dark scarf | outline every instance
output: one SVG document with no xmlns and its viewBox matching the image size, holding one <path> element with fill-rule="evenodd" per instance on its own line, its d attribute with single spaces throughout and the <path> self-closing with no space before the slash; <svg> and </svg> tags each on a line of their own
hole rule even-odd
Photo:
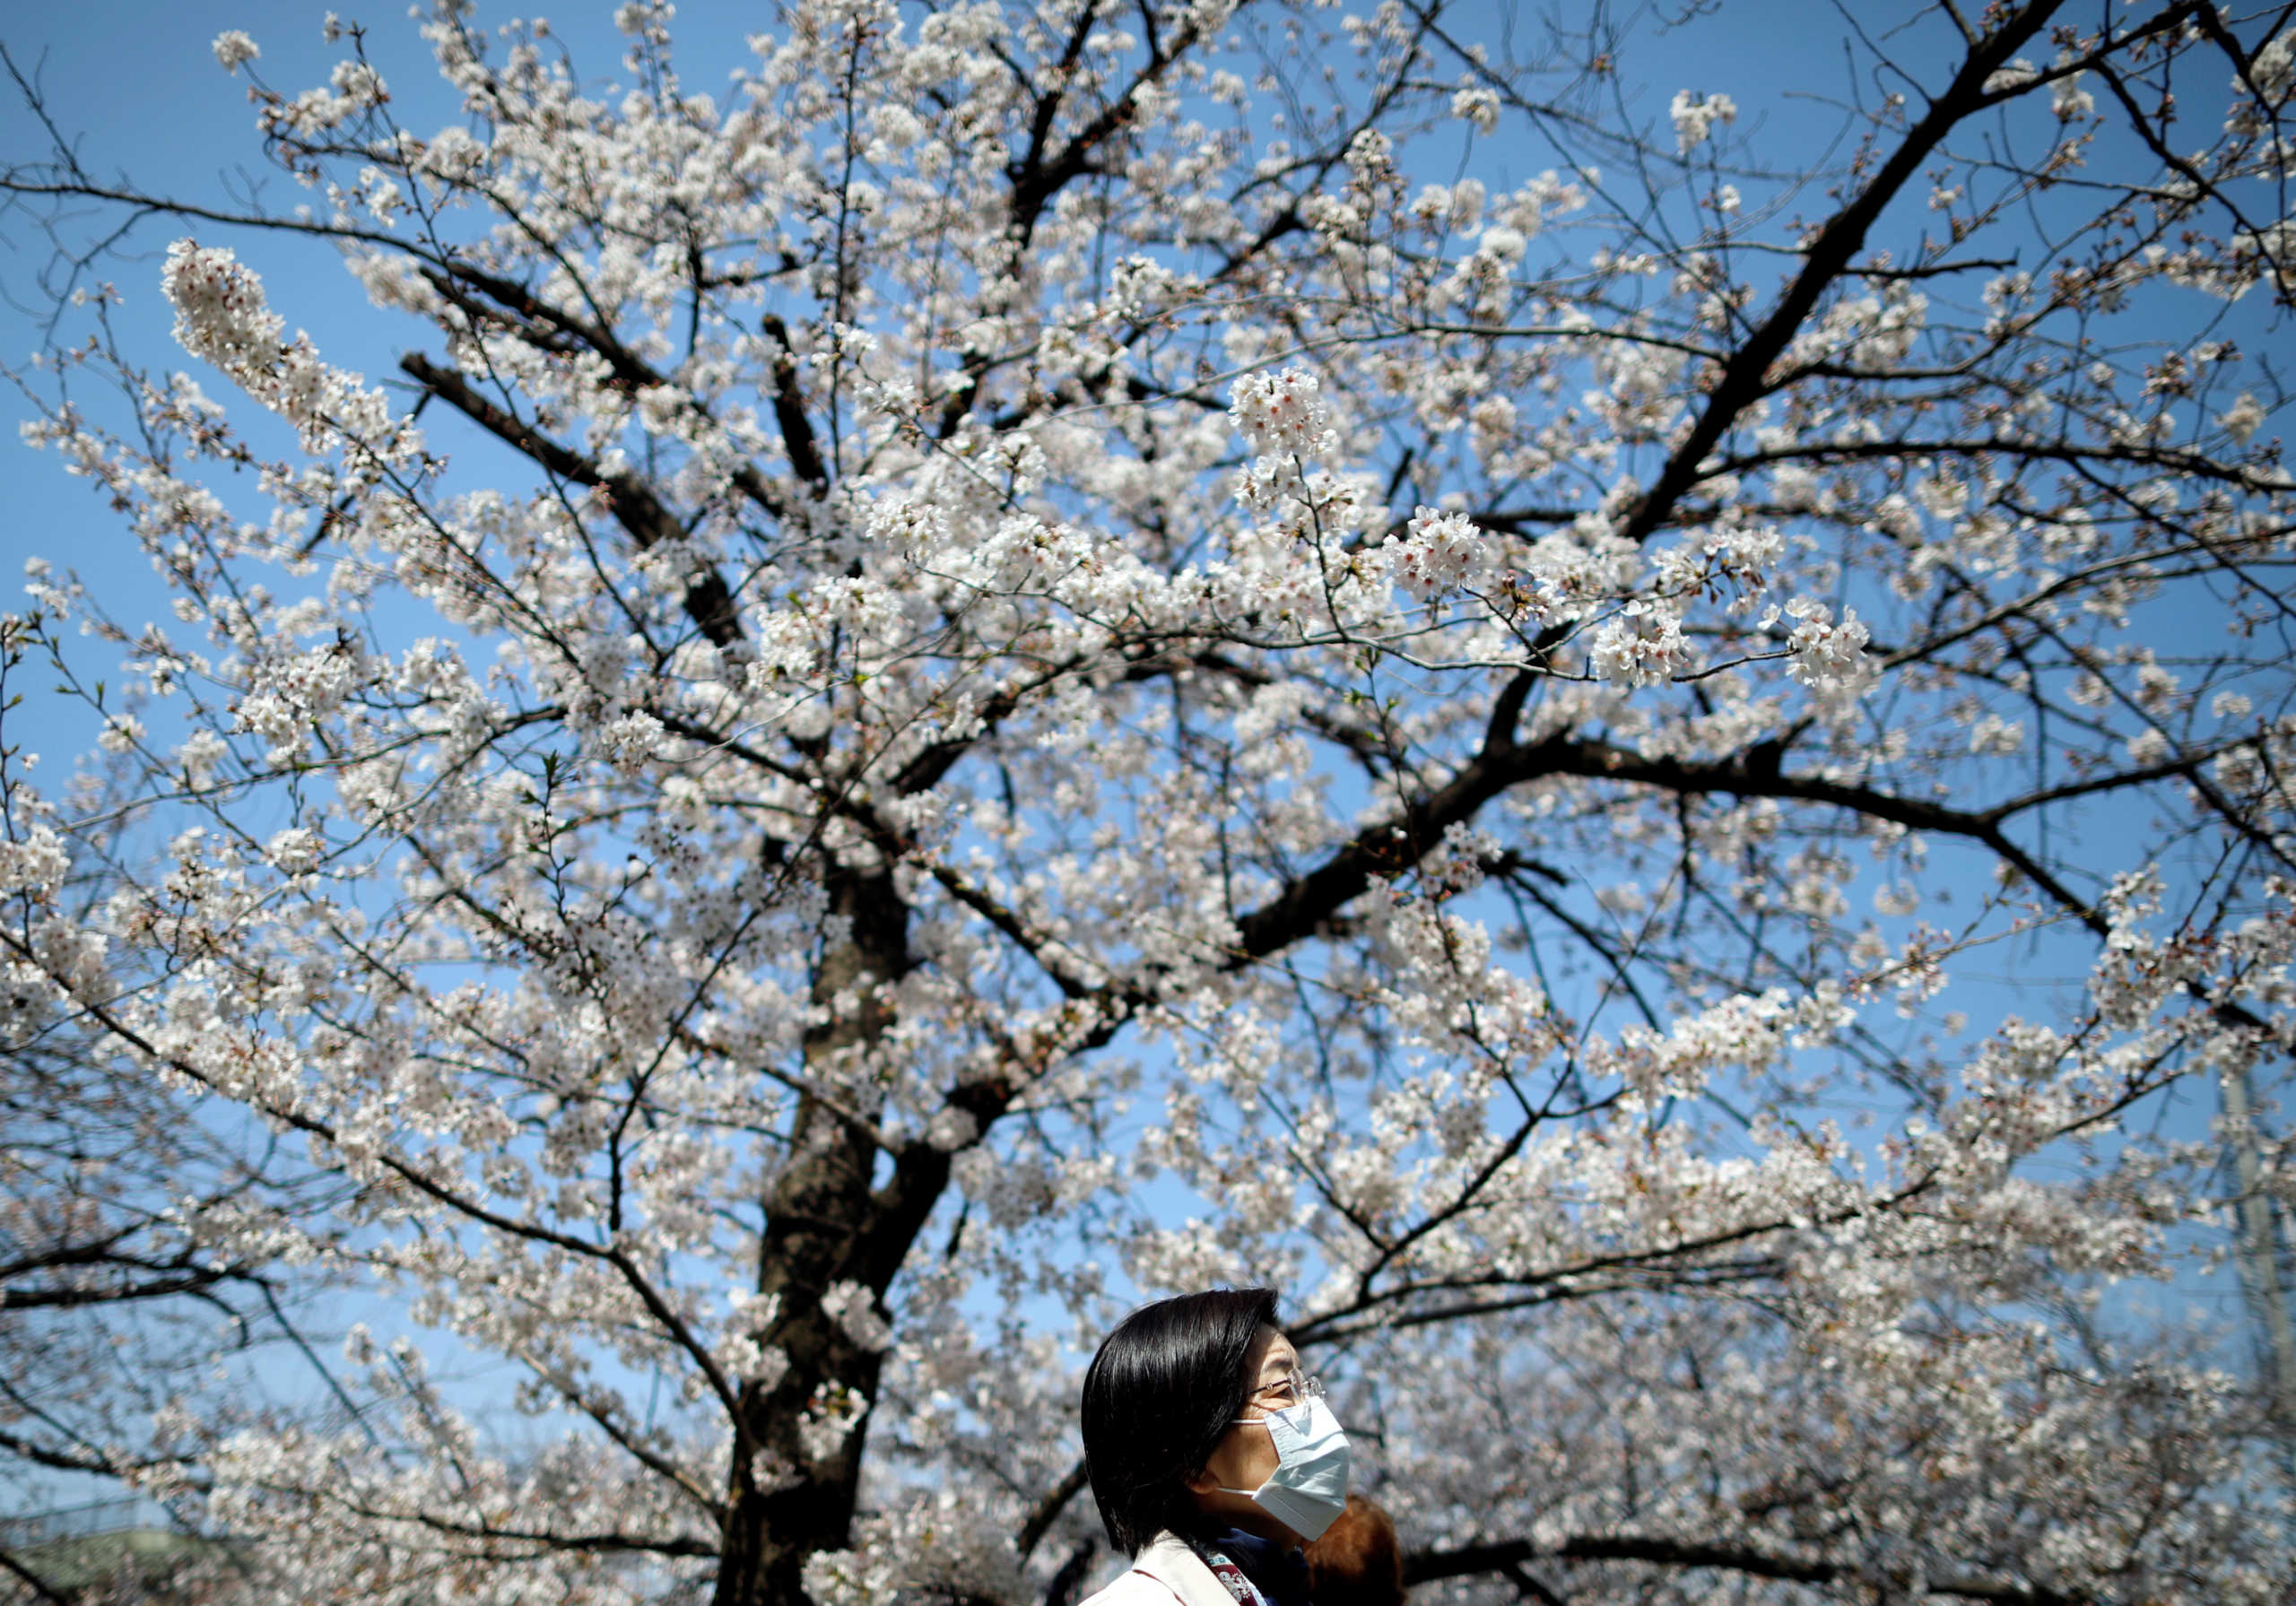
<svg viewBox="0 0 2296 1606">
<path fill-rule="evenodd" d="M 1235 1563 L 1272 1606 L 1312 1606 L 1309 1597 L 1309 1570 L 1301 1550 L 1232 1527 L 1204 1541 Z"/>
</svg>

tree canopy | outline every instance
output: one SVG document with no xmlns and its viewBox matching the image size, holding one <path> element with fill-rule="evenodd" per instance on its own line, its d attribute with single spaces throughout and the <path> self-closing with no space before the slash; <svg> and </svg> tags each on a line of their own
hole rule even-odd
<svg viewBox="0 0 2296 1606">
<path fill-rule="evenodd" d="M 120 615 L 105 563 L 44 551 L 4 643 L 12 678 L 56 674 L 106 722 L 85 786 L 43 794 L 8 750 L 0 865 L 11 1098 L 41 1063 L 277 1141 L 176 1219 L 199 1264 L 245 1280 L 347 1279 L 518 1373 L 519 1428 L 429 1374 L 421 1343 L 356 1329 L 309 1411 L 248 1413 L 190 1381 L 92 1461 L 202 1512 L 262 1563 L 238 1599 L 881 1605 L 901 1591 L 1018 1606 L 1100 1567 L 1074 1436 L 1078 1356 L 1135 1299 L 1219 1282 L 1274 1282 L 1427 1587 L 1488 1599 L 2276 1602 L 2295 1587 L 2280 1089 L 2296 1031 L 2290 480 L 2272 342 L 2291 299 L 2296 30 L 2278 6 L 1938 3 L 1822 15 L 1811 82 L 1654 84 L 1637 54 L 1669 30 L 1772 27 L 1770 11 L 1633 18 L 1387 0 L 1356 13 L 1282 0 L 783 0 L 720 92 L 674 54 L 669 5 L 626 4 L 619 78 L 592 78 L 542 22 L 490 30 L 459 0 L 422 23 L 460 119 L 407 127 L 358 29 L 325 86 L 274 87 L 248 35 L 215 40 L 300 206 L 159 194 L 83 166 L 68 135 L 0 178 L 15 234 L 53 247 L 54 342 L 18 378 L 39 411 L 26 436 L 90 485 L 171 594 L 161 623 Z M 241 257 L 280 236 L 334 247 L 403 345 L 394 375 L 349 372 Z M 182 366 L 146 367 L 108 309 L 161 292 Z M 2263 1359 L 2181 1312 L 2245 1275 Z M 164 264 L 116 260 L 159 227 Z"/>
</svg>

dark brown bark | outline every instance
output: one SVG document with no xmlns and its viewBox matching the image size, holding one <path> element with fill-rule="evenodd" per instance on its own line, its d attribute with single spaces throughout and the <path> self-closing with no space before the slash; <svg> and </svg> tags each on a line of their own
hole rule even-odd
<svg viewBox="0 0 2296 1606">
<path fill-rule="evenodd" d="M 1621 535 L 1639 543 L 1658 529 L 1676 503 L 1716 470 L 1708 461 L 1744 410 L 1778 384 L 1771 370 L 1831 286 L 1847 273 L 1874 223 L 1952 129 L 1984 105 L 1986 81 L 2045 28 L 2063 0 L 2035 0 L 2000 18 L 2000 25 L 1974 43 L 1952 84 L 1934 99 L 1868 184 L 1811 237 L 1801 267 L 1767 317 L 1738 343 L 1713 383 L 1698 419 L 1624 523 Z"/>
<path fill-rule="evenodd" d="M 400 368 L 436 395 L 559 479 L 605 491 L 613 516 L 640 551 L 677 538 L 686 532 L 677 517 L 644 481 L 633 473 L 605 474 L 595 462 L 549 438 L 504 408 L 481 395 L 460 372 L 431 362 L 419 352 L 403 356 Z M 724 577 L 711 567 L 689 584 L 683 598 L 684 611 L 709 640 L 721 648 L 742 638 L 739 614 Z"/>
<path fill-rule="evenodd" d="M 889 870 L 831 865 L 824 874 L 832 935 L 814 965 L 811 1000 L 826 1016 L 808 1029 L 803 1051 L 809 1091 L 799 1098 L 788 1154 L 769 1189 L 757 1289 L 779 1301 L 762 1340 L 787 1355 L 788 1369 L 769 1388 L 752 1381 L 744 1387 L 713 1606 L 804 1606 L 801 1573 L 808 1556 L 848 1542 L 866 1426 L 865 1416 L 827 1455 L 810 1454 L 800 1433 L 804 1415 L 840 1389 L 874 1400 L 883 1356 L 859 1344 L 822 1307 L 822 1298 L 836 1282 L 856 1280 L 882 1296 L 882 1256 L 874 1253 L 872 1176 L 880 1150 L 870 1124 L 882 1103 L 857 1068 L 891 1019 L 878 991 L 908 973 L 907 917 Z M 761 1486 L 759 1453 L 781 1480 Z"/>
</svg>

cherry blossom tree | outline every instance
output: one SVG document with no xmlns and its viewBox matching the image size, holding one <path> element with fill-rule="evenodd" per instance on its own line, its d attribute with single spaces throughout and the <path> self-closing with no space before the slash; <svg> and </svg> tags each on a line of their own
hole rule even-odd
<svg viewBox="0 0 2296 1606">
<path fill-rule="evenodd" d="M 314 1263 L 280 1264 L 279 1247 L 324 1242 L 313 1229 L 350 1192 L 341 1175 L 313 1169 L 274 1137 L 240 1118 L 217 1131 L 124 1056 L 110 1035 L 72 1011 L 49 1008 L 38 970 L 11 967 L 0 1055 L 0 1113 L 8 1138 L 0 1158 L 0 1486 L 15 1510 L 56 1504 L 59 1488 L 85 1495 L 90 1480 L 134 1476 L 170 1466 L 169 1423 L 183 1398 L 205 1392 L 201 1374 L 220 1361 L 243 1376 L 278 1351 L 309 1359 L 321 1388 L 326 1373 L 302 1331 L 309 1303 L 334 1280 Z M 86 828 L 74 834 L 78 863 L 41 912 L 70 925 L 92 921 L 118 870 L 105 832 Z M 33 819 L 46 812 L 13 776 L 0 776 L 0 812 L 18 844 L 42 852 Z M 101 775 L 84 776 L 60 803 L 84 822 L 113 812 L 121 800 L 100 790 Z M 22 649 L 0 645 L 0 699 L 22 696 Z M 20 1576 L 13 1533 L 0 1539 L 0 1572 Z M 32 910 L 14 899 L 17 931 L 33 933 Z M 266 1242 L 266 1223 L 296 1222 L 283 1238 Z"/>
<path fill-rule="evenodd" d="M 285 1599 L 775 1602 L 1058 1597 L 1098 1567 L 1072 1428 L 1079 1352 L 1135 1297 L 1227 1280 L 1277 1282 L 1430 1585 L 1490 1599 L 2273 1602 L 2294 1587 L 2285 1381 L 2176 1316 L 2196 1279 L 2272 1275 L 2292 1177 L 2274 1103 L 2291 1048 L 2291 509 L 2269 340 L 2291 296 L 2289 16 L 2196 1 L 1908 5 L 1886 35 L 1852 22 L 1811 84 L 1651 84 L 1634 31 L 1393 0 L 1351 17 L 1309 4 L 788 0 L 721 96 L 687 87 L 662 4 L 625 5 L 623 80 L 601 90 L 539 22 L 491 33 L 457 0 L 423 26 L 461 119 L 407 127 L 358 30 L 326 86 L 275 90 L 246 34 L 215 40 L 305 209 L 162 196 L 83 169 L 68 143 L 6 175 L 17 221 L 56 240 L 62 310 L 28 436 L 100 490 L 170 588 L 170 624 L 125 624 L 99 571 L 40 563 L 10 644 L 93 699 L 99 672 L 145 699 L 99 710 L 130 794 L 99 823 L 11 775 L 0 944 L 21 1017 L 68 1022 L 170 1096 L 291 1139 L 355 1192 L 247 1227 L 248 1247 L 360 1274 L 422 1327 L 519 1368 L 514 1428 L 432 1377 L 408 1335 L 351 1335 L 344 1412 L 250 1424 L 181 1402 L 146 1487 L 198 1489 Z M 335 363 L 241 256 L 281 239 L 332 246 L 404 342 L 387 380 Z M 114 303 L 160 291 L 187 366 L 148 369 L 109 333 Z M 1831 152 L 1762 133 L 1791 90 L 1830 106 Z M 118 228 L 169 225 L 157 286 L 109 260 Z M 85 917 L 66 915 L 69 874 L 117 866 Z"/>
<path fill-rule="evenodd" d="M 112 1476 L 149 1468 L 167 1454 L 154 1427 L 178 1396 L 201 1390 L 196 1375 L 217 1348 L 236 1358 L 306 1344 L 295 1311 L 316 1289 L 308 1267 L 281 1268 L 262 1246 L 262 1220 L 321 1217 L 344 1191 L 340 1182 L 283 1163 L 277 1140 L 230 1142 L 186 1117 L 178 1101 L 50 1020 L 46 1032 L 9 1045 L 0 1086 L 10 1135 L 0 1194 L 0 1472 L 16 1506 L 38 1503 L 57 1475 Z"/>
</svg>

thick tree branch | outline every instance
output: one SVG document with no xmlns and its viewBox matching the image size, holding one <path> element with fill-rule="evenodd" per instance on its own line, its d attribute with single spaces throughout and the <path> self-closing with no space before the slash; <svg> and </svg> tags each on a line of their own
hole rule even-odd
<svg viewBox="0 0 2296 1606">
<path fill-rule="evenodd" d="M 1086 1488 L 1089 1480 L 1085 1463 L 1081 1459 L 1074 1463 L 1061 1480 L 1035 1504 L 1014 1539 L 1014 1550 L 1023 1562 L 1031 1555 L 1044 1535 L 1069 1503 Z"/>
<path fill-rule="evenodd" d="M 1413 1584 L 1503 1570 L 1533 1560 L 1636 1562 L 1671 1567 L 1732 1572 L 1749 1576 L 1820 1585 L 1864 1579 L 1869 1575 L 1849 1564 L 1783 1557 L 1748 1545 L 1700 1542 L 1637 1535 L 1575 1536 L 1544 1547 L 1517 1540 L 1411 1552 L 1405 1559 L 1405 1582 Z M 1928 1594 L 1991 1602 L 1998 1606 L 2089 1606 L 2092 1597 L 2062 1593 L 2048 1587 L 1963 1573 L 1933 1573 L 1926 1581 Z"/>
<path fill-rule="evenodd" d="M 684 537 L 684 528 L 643 479 L 629 472 L 606 475 L 595 462 L 553 441 L 478 393 L 458 371 L 438 365 L 415 352 L 401 358 L 402 370 L 494 436 L 527 456 L 554 478 L 604 491 L 611 511 L 641 551 Z M 712 567 L 687 586 L 683 606 L 712 645 L 726 647 L 742 638 L 739 614 L 724 577 Z"/>
<path fill-rule="evenodd" d="M 1803 266 L 1770 312 L 1726 360 L 1689 434 L 1674 448 L 1657 478 L 1634 506 L 1619 530 L 1626 540 L 1639 543 L 1663 526 L 1674 503 L 1715 471 L 1707 462 L 1743 412 L 1773 386 L 1772 369 L 1830 287 L 1848 270 L 1873 226 L 1949 133 L 1985 102 L 1985 82 L 2033 39 L 2062 6 L 2062 0 L 2031 0 L 2004 17 L 1992 32 L 1975 41 L 1953 80 L 1909 130 L 1874 178 L 1807 242 Z"/>
</svg>

